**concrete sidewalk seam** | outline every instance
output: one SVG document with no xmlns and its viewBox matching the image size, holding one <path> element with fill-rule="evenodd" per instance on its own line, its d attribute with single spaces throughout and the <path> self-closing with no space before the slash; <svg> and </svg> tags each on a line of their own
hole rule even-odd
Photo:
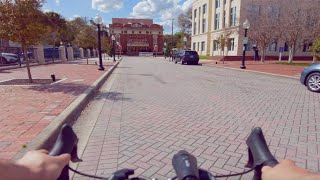
<svg viewBox="0 0 320 180">
<path fill-rule="evenodd" d="M 247 72 L 257 73 L 262 74 L 274 76 L 278 76 L 288 78 L 295 79 L 299 79 L 299 77 L 292 76 L 288 76 L 279 74 L 270 73 L 258 71 L 251 70 L 245 69 L 246 70 L 229 67 L 227 67 L 216 65 L 218 66 L 214 65 L 202 64 L 205 66 L 210 67 L 214 67 L 227 69 L 240 71 Z"/>
<path fill-rule="evenodd" d="M 61 113 L 45 128 L 30 142 L 27 144 L 27 148 L 21 150 L 15 155 L 13 159 L 18 159 L 22 157 L 27 151 L 39 149 L 50 149 L 55 141 L 58 134 L 63 124 L 68 124 L 72 125 L 72 124 L 77 118 L 90 101 L 99 90 L 100 88 L 105 82 L 112 73 L 114 69 L 118 66 L 119 62 L 118 62 L 106 72 L 97 80 L 86 90 L 78 97 Z"/>
</svg>

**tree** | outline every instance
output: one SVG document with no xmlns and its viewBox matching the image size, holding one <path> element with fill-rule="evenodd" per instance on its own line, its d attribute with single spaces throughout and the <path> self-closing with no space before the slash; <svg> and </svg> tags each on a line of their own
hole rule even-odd
<svg viewBox="0 0 320 180">
<path fill-rule="evenodd" d="M 185 12 L 181 13 L 178 17 L 178 25 L 182 33 L 189 35 L 191 35 L 192 23 L 192 8 L 190 8 Z"/>
<path fill-rule="evenodd" d="M 316 63 L 317 59 L 319 60 L 320 58 L 320 35 L 313 43 L 314 44 L 310 47 L 309 51 L 310 50 L 313 54 L 314 59 L 313 57 L 313 63 Z"/>
<path fill-rule="evenodd" d="M 6 39 L 21 43 L 22 49 L 26 63 L 29 81 L 31 83 L 33 82 L 29 65 L 29 60 L 27 57 L 26 48 L 33 45 L 37 45 L 42 39 L 47 30 L 44 24 L 45 19 L 41 9 L 43 2 L 42 0 L 0 0 L 0 28 L 0 38 Z"/>
<path fill-rule="evenodd" d="M 250 41 L 254 42 L 260 50 L 261 52 L 261 62 L 265 62 L 266 50 L 271 43 L 277 42 L 277 41 L 280 37 L 280 8 L 276 6 L 271 6 L 272 4 L 274 5 L 276 1 L 270 0 L 260 0 L 262 1 L 257 1 L 250 3 L 249 7 L 249 11 L 247 16 L 251 26 L 249 30 L 249 35 Z M 268 7 L 266 8 L 260 8 L 262 7 Z"/>
<path fill-rule="evenodd" d="M 227 57 L 228 53 L 228 48 L 230 45 L 230 40 L 229 40 L 231 35 L 236 32 L 234 31 L 236 30 L 234 30 L 230 28 L 223 28 L 216 41 L 217 43 L 218 48 L 220 49 L 220 54 L 222 51 L 223 61 L 223 65 L 225 60 L 225 54 Z M 225 50 L 226 48 L 226 52 Z"/>
<path fill-rule="evenodd" d="M 289 58 L 287 62 L 292 63 L 296 50 L 302 47 L 303 44 L 307 41 L 313 40 L 318 36 L 314 36 L 319 33 L 319 21 L 318 23 L 320 17 L 318 11 L 320 7 L 320 1 L 304 1 L 302 4 L 300 0 L 283 0 L 280 4 L 282 7 L 282 13 L 280 13 L 284 16 L 280 18 L 281 28 L 282 26 L 281 33 L 281 37 L 285 40 L 289 47 Z"/>
<path fill-rule="evenodd" d="M 47 12 L 45 13 L 46 17 L 46 23 L 48 31 L 47 32 L 44 38 L 43 43 L 50 44 L 52 45 L 52 48 L 54 48 L 57 46 L 59 46 L 59 41 L 57 40 L 62 38 L 61 37 L 62 34 L 65 30 L 67 25 L 67 21 L 59 14 L 55 12 Z M 54 57 L 52 57 L 53 62 L 54 61 Z"/>
</svg>

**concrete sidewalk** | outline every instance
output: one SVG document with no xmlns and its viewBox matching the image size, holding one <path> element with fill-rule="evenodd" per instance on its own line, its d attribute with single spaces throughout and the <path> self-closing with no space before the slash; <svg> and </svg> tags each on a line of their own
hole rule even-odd
<svg viewBox="0 0 320 180">
<path fill-rule="evenodd" d="M 50 75 L 54 74 L 59 81 L 58 83 L 49 85 L 33 86 L 28 85 L 18 86 L 11 85 L 7 86 L 0 86 L 0 144 L 0 159 L 11 159 L 34 138 L 53 120 L 62 112 L 80 95 L 110 68 L 116 63 L 109 61 L 105 61 L 104 63 L 106 70 L 104 71 L 98 71 L 98 66 L 94 64 L 98 59 L 91 59 L 88 65 L 86 64 L 86 60 L 80 60 L 69 62 L 65 64 L 53 64 L 31 67 L 31 72 L 34 79 L 50 79 Z M 0 81 L 3 81 L 11 79 L 27 79 L 27 71 L 24 67 L 19 69 L 5 70 L 0 70 Z"/>
</svg>

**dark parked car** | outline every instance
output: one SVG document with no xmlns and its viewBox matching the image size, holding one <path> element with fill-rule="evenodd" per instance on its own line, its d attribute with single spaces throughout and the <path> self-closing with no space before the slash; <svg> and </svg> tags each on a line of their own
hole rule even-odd
<svg viewBox="0 0 320 180">
<path fill-rule="evenodd" d="M 320 64 L 315 64 L 305 69 L 301 74 L 300 81 L 303 85 L 307 86 L 310 91 L 315 92 L 320 92 Z"/>
<path fill-rule="evenodd" d="M 197 65 L 199 61 L 199 56 L 197 52 L 196 51 L 188 50 L 181 50 L 179 53 L 178 58 L 175 59 L 175 63 L 180 62 L 181 62 L 182 66 L 185 63 L 189 64 L 193 64 Z"/>
</svg>

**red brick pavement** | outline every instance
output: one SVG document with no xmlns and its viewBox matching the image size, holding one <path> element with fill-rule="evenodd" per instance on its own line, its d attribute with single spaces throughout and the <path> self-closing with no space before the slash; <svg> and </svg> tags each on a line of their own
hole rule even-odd
<svg viewBox="0 0 320 180">
<path fill-rule="evenodd" d="M 0 86 L 0 159 L 10 159 L 29 142 L 35 137 L 57 116 L 67 107 L 105 72 L 99 71 L 95 65 L 87 65 L 79 61 L 75 61 L 67 64 L 55 64 L 32 67 L 31 71 L 34 79 L 38 78 L 41 79 L 50 78 L 50 74 L 55 74 L 57 79 L 63 79 L 63 81 L 53 85 L 48 86 Z M 0 71 L 0 81 L 9 80 L 7 79 L 27 78 L 27 74 L 26 69 L 15 69 L 13 70 L 8 70 Z M 106 70 L 111 67 L 114 63 L 106 63 Z"/>
<path fill-rule="evenodd" d="M 301 72 L 303 71 L 304 67 L 302 66 L 285 65 L 281 64 L 275 64 L 276 61 L 270 61 L 263 63 L 259 62 L 255 62 L 250 61 L 246 63 L 247 70 L 257 71 L 260 72 L 276 74 L 281 75 L 296 77 L 299 77 Z M 222 67 L 235 68 L 239 69 L 240 65 L 241 65 L 241 61 L 228 61 L 224 63 L 226 64 L 222 64 L 222 62 L 218 62 L 218 64 L 216 64 L 216 61 L 206 61 L 201 63 L 203 64 Z"/>
</svg>

